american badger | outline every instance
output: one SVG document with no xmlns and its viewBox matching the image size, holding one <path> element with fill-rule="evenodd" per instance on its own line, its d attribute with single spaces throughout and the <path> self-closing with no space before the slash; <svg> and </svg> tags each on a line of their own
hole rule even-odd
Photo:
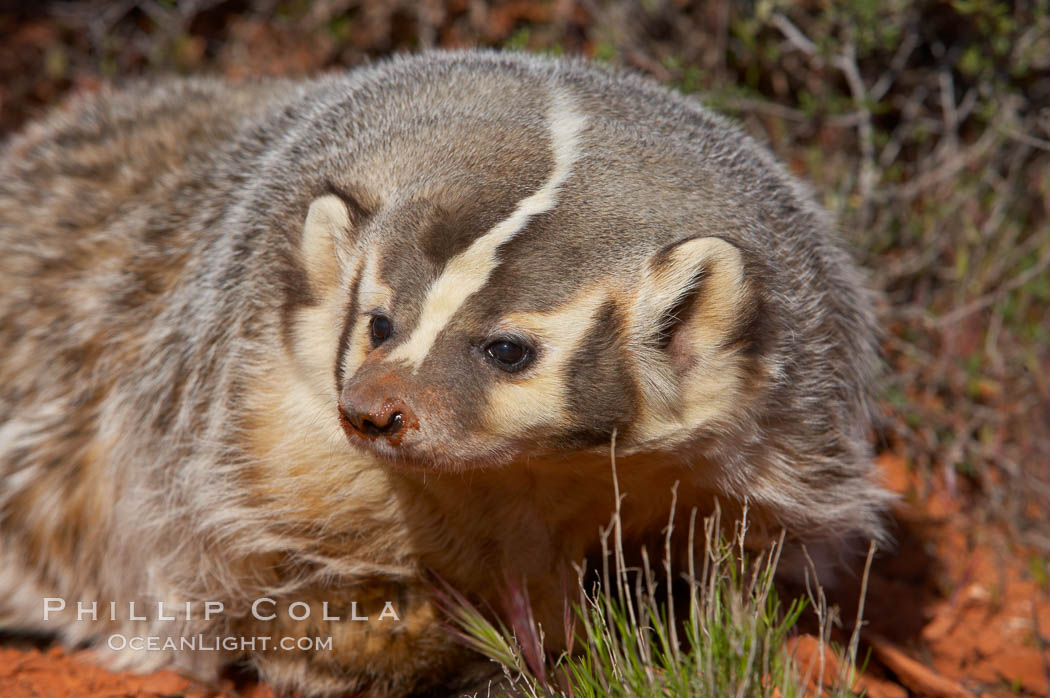
<svg viewBox="0 0 1050 698">
<path fill-rule="evenodd" d="M 756 532 L 784 526 L 794 539 L 838 546 L 878 534 L 886 494 L 873 478 L 868 442 L 876 348 L 872 300 L 824 214 L 764 148 L 693 101 L 636 77 L 562 60 L 472 52 L 423 54 L 314 80 L 228 84 L 211 79 L 177 80 L 77 98 L 5 144 L 0 169 L 0 617 L 5 627 L 58 633 L 68 643 L 92 643 L 119 666 L 179 668 L 205 678 L 244 657 L 276 686 L 310 694 L 421 695 L 454 690 L 469 672 L 470 655 L 448 637 L 434 592 L 434 579 L 497 609 L 506 579 L 523 580 L 549 642 L 558 643 L 566 579 L 575 580 L 574 563 L 594 559 L 598 534 L 614 507 L 609 447 L 614 435 L 625 539 L 641 541 L 666 526 L 674 483 L 679 511 L 738 511 L 746 500 Z M 258 638 L 331 638 L 331 648 L 272 647 Z"/>
</svg>

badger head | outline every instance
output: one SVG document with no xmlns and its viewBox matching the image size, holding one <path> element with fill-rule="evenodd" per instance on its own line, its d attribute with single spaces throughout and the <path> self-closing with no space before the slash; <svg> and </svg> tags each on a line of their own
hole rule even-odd
<svg viewBox="0 0 1050 698">
<path fill-rule="evenodd" d="M 744 248 L 720 230 L 716 201 L 705 200 L 717 187 L 660 147 L 649 148 L 632 133 L 605 133 L 565 94 L 553 90 L 545 118 L 521 125 L 481 123 L 457 133 L 399 134 L 400 149 L 413 153 L 415 169 L 394 168 L 382 152 L 309 203 L 300 251 L 311 284 L 332 299 L 339 312 L 327 335 L 333 360 L 329 369 L 331 419 L 338 420 L 353 449 L 362 449 L 403 466 L 448 469 L 487 467 L 538 455 L 607 448 L 615 430 L 622 451 L 670 450 L 746 410 L 748 386 L 763 369 L 756 351 L 763 325 L 757 287 L 750 281 Z"/>
<path fill-rule="evenodd" d="M 535 462 L 550 456 L 606 453 L 614 434 L 619 455 L 657 453 L 683 464 L 714 463 L 711 487 L 735 498 L 761 499 L 804 526 L 816 520 L 830 531 L 844 519 L 863 519 L 854 528 L 872 530 L 885 495 L 869 478 L 870 396 L 876 338 L 871 303 L 856 268 L 836 243 L 830 225 L 805 192 L 760 146 L 694 103 L 639 80 L 611 77 L 579 65 L 558 64 L 565 75 L 552 77 L 545 62 L 506 66 L 496 57 L 387 65 L 382 86 L 358 86 L 354 97 L 337 100 L 288 141 L 288 152 L 274 162 L 300 161 L 279 185 L 311 193 L 288 205 L 293 251 L 312 300 L 291 324 L 292 352 L 335 434 L 345 432 L 344 448 L 394 467 L 450 472 Z"/>
</svg>

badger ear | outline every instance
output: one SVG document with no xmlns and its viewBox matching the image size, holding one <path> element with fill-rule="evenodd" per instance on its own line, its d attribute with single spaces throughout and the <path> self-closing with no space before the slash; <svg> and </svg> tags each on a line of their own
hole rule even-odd
<svg viewBox="0 0 1050 698">
<path fill-rule="evenodd" d="M 304 225 L 301 243 L 301 257 L 308 277 L 312 285 L 326 288 L 336 284 L 351 266 L 352 247 L 351 234 L 352 224 L 351 213 L 346 203 L 339 197 L 329 194 L 315 199 L 309 207 Z"/>
<path fill-rule="evenodd" d="M 740 355 L 734 348 L 736 335 L 749 321 L 757 308 L 741 249 L 719 237 L 696 237 L 680 241 L 652 255 L 644 265 L 635 290 L 629 320 L 631 356 L 639 376 L 642 405 L 632 432 L 638 444 L 659 443 L 664 447 L 687 438 L 703 424 L 734 413 L 741 392 Z"/>
<path fill-rule="evenodd" d="M 719 237 L 696 237 L 677 242 L 653 255 L 647 263 L 637 297 L 635 316 L 637 336 L 647 348 L 665 352 L 674 368 L 685 371 L 704 355 L 725 341 L 747 305 L 746 281 L 743 257 L 739 248 Z"/>
</svg>

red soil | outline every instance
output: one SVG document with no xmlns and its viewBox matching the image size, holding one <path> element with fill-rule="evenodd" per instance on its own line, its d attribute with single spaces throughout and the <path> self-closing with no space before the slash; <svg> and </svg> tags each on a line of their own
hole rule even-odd
<svg viewBox="0 0 1050 698">
<path fill-rule="evenodd" d="M 880 556 L 873 567 L 864 614 L 866 623 L 861 636 L 861 658 L 868 647 L 872 657 L 857 687 L 873 698 L 904 696 L 1050 696 L 1050 583 L 1035 579 L 1027 563 L 1033 554 L 1010 544 L 1008 534 L 998 528 L 978 523 L 965 504 L 965 498 L 951 493 L 943 483 L 921 484 L 903 459 L 887 454 L 879 459 L 889 486 L 903 497 L 895 510 L 898 544 L 895 552 Z M 796 655 L 803 670 L 816 656 L 817 642 L 809 635 L 796 641 Z M 852 618 L 855 610 L 846 590 L 840 593 L 844 619 Z"/>
</svg>

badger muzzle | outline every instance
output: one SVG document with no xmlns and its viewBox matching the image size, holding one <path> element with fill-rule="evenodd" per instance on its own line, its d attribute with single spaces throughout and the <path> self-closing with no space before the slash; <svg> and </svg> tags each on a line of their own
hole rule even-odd
<svg viewBox="0 0 1050 698">
<path fill-rule="evenodd" d="M 364 377 L 356 377 L 348 382 L 341 392 L 338 404 L 339 422 L 351 442 L 375 442 L 381 440 L 394 448 L 400 445 L 407 431 L 419 428 L 419 421 L 415 411 L 403 397 L 407 391 L 407 386 L 394 372 L 371 379 Z"/>
</svg>

